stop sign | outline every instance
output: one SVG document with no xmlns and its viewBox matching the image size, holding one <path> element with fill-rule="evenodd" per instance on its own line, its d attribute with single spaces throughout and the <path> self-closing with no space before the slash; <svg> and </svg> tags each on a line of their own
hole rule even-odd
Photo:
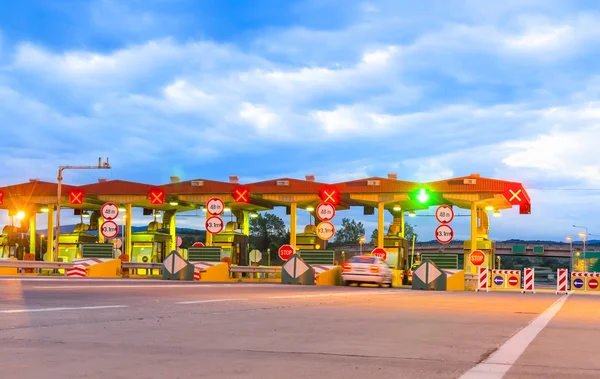
<svg viewBox="0 0 600 379">
<path fill-rule="evenodd" d="M 288 244 L 281 246 L 278 251 L 278 254 L 281 259 L 285 261 L 289 260 L 291 258 L 295 251 L 294 247 Z"/>
<path fill-rule="evenodd" d="M 472 264 L 477 266 L 482 265 L 485 259 L 485 255 L 482 251 L 478 250 L 474 250 L 469 256 L 469 259 Z"/>
<path fill-rule="evenodd" d="M 383 260 L 387 259 L 387 253 L 385 249 L 383 248 L 375 248 L 371 253 L 371 255 L 382 258 Z"/>
</svg>

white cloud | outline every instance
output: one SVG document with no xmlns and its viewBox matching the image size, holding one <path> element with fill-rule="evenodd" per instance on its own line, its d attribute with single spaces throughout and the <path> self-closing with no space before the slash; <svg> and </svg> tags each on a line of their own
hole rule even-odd
<svg viewBox="0 0 600 379">
<path fill-rule="evenodd" d="M 263 132 L 269 129 L 273 124 L 277 122 L 278 116 L 264 107 L 255 105 L 250 103 L 244 102 L 239 112 L 239 116 L 255 125 L 259 131 Z"/>
</svg>

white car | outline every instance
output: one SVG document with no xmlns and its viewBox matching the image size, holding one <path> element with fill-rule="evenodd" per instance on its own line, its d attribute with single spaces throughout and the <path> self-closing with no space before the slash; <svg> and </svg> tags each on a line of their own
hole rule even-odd
<svg viewBox="0 0 600 379">
<path fill-rule="evenodd" d="M 362 256 L 353 256 L 349 261 L 342 266 L 342 278 L 345 285 L 365 283 L 381 284 L 388 284 L 391 288 L 393 275 L 392 270 L 383 259 L 373 256 L 360 255 Z"/>
</svg>

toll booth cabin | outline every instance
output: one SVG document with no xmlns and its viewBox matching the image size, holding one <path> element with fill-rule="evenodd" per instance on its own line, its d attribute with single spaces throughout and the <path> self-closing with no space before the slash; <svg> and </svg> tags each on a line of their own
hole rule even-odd
<svg viewBox="0 0 600 379">
<path fill-rule="evenodd" d="M 213 241 L 212 246 L 221 248 L 221 257 L 230 259 L 232 265 L 246 266 L 249 265 L 248 252 L 249 240 L 249 236 L 235 230 L 240 228 L 239 227 L 238 223 L 232 221 L 227 223 L 223 232 L 213 235 Z"/>
<path fill-rule="evenodd" d="M 82 258 L 82 254 L 83 246 L 87 244 L 96 244 L 98 239 L 97 236 L 86 232 L 89 228 L 89 225 L 81 223 L 75 226 L 73 233 L 59 234 L 58 255 L 58 262 L 70 262 L 76 259 Z"/>
<path fill-rule="evenodd" d="M 406 271 L 410 269 L 410 264 L 407 260 L 409 255 L 409 241 L 401 237 L 401 226 L 393 223 L 389 228 L 386 236 L 384 236 L 384 248 L 388 255 L 386 261 L 390 267 L 399 270 L 404 270 Z"/>
<path fill-rule="evenodd" d="M 146 263 L 151 262 L 158 263 L 162 263 L 168 254 L 167 247 L 171 240 L 171 235 L 165 232 L 162 232 L 162 224 L 156 221 L 149 223 L 147 231 L 135 232 L 131 234 L 131 253 L 130 262 L 141 262 Z"/>
<path fill-rule="evenodd" d="M 19 233 L 19 227 L 8 225 L 3 228 L 2 233 L 0 237 L 0 258 L 18 257 L 18 252 L 17 233 Z"/>
<path fill-rule="evenodd" d="M 317 237 L 316 226 L 311 224 L 305 227 L 304 232 L 296 235 L 296 250 L 317 250 L 325 246 L 325 241 Z"/>
</svg>

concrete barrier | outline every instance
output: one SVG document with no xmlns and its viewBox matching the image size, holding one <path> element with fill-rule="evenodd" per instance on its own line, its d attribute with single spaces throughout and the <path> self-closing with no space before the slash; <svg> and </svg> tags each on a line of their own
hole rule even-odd
<svg viewBox="0 0 600 379">
<path fill-rule="evenodd" d="M 83 259 L 77 259 L 72 262 L 75 267 L 85 268 L 85 277 L 104 278 L 122 278 L 122 261 L 118 259 L 98 258 L 85 258 Z M 69 270 L 67 270 L 66 275 L 69 276 Z"/>
<path fill-rule="evenodd" d="M 315 271 L 315 285 L 324 286 L 339 286 L 343 285 L 342 276 L 342 267 L 335 265 L 310 265 Z"/>
<path fill-rule="evenodd" d="M 446 291 L 465 291 L 465 274 L 464 270 L 448 269 L 441 269 L 446 275 Z"/>
<path fill-rule="evenodd" d="M 197 281 L 206 282 L 227 282 L 231 281 L 230 278 L 229 266 L 227 262 L 193 262 L 195 269 L 195 273 L 194 277 L 199 279 Z"/>
</svg>

